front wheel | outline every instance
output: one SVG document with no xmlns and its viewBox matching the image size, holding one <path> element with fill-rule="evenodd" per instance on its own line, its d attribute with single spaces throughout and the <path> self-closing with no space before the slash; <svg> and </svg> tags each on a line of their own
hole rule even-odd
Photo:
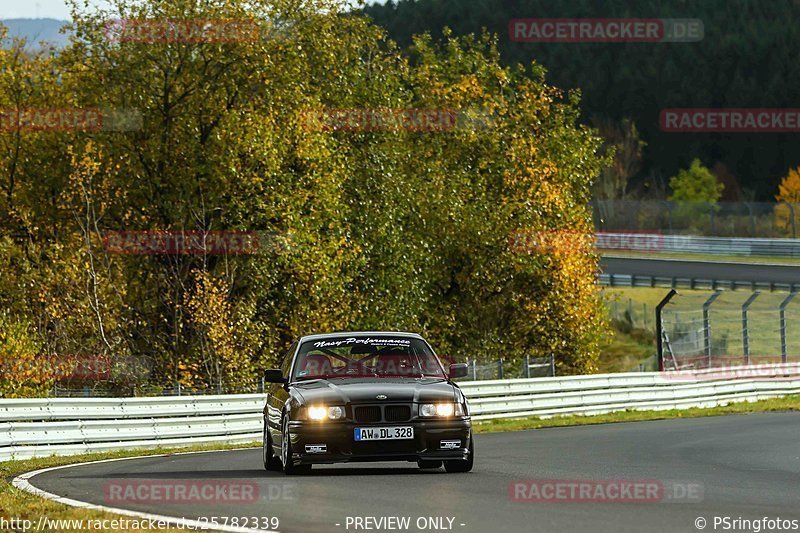
<svg viewBox="0 0 800 533">
<path fill-rule="evenodd" d="M 281 443 L 281 460 L 283 467 L 283 472 L 287 475 L 292 475 L 309 473 L 311 470 L 311 465 L 295 465 L 292 459 L 293 453 L 291 445 L 291 440 L 289 432 L 289 419 L 287 414 L 283 420 L 282 426 Z"/>
<path fill-rule="evenodd" d="M 472 471 L 474 460 L 474 445 L 472 436 L 471 435 L 469 445 L 469 454 L 467 460 L 454 460 L 444 461 L 445 470 L 450 473 L 460 473 Z"/>
<path fill-rule="evenodd" d="M 262 450 L 262 460 L 266 471 L 281 471 L 281 461 L 274 453 L 272 445 L 272 441 L 270 432 L 268 428 L 268 423 L 266 419 L 264 421 L 264 426 Z"/>
</svg>

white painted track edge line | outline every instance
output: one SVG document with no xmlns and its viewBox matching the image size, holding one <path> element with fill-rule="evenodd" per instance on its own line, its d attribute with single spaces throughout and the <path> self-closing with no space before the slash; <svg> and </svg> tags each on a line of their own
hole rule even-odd
<svg viewBox="0 0 800 533">
<path fill-rule="evenodd" d="M 162 521 L 171 525 L 199 530 L 228 532 L 235 533 L 263 533 L 263 531 L 280 532 L 276 530 L 267 530 L 246 528 L 211 524 L 207 522 L 179 517 L 175 517 L 100 505 L 64 497 L 48 492 L 33 485 L 30 480 L 37 475 L 73 467 L 154 457 L 165 457 L 179 455 L 214 453 L 255 449 L 251 447 L 243 447 L 224 450 L 212 450 L 156 454 L 82 462 L 35 470 L 21 474 L 13 478 L 12 483 L 14 487 L 45 499 L 73 507 L 99 511 L 148 520 Z"/>
</svg>

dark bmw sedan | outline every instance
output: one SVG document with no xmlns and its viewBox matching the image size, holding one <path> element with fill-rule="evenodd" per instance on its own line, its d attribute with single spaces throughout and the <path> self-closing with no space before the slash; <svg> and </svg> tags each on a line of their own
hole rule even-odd
<svg viewBox="0 0 800 533">
<path fill-rule="evenodd" d="M 444 467 L 448 472 L 469 472 L 473 467 L 474 453 L 469 407 L 462 392 L 450 379 L 467 375 L 466 364 L 454 364 L 445 369 L 428 343 L 418 334 L 386 332 L 358 332 L 306 336 L 294 343 L 284 358 L 280 368 L 265 371 L 265 380 L 271 384 L 264 412 L 263 462 L 267 470 L 283 470 L 286 474 L 305 473 L 315 464 L 361 461 L 416 461 L 420 468 L 429 469 Z"/>
</svg>

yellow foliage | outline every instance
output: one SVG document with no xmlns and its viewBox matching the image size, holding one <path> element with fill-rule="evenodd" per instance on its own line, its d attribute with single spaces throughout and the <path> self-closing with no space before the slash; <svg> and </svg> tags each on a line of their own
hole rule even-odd
<svg viewBox="0 0 800 533">
<path fill-rule="evenodd" d="M 57 372 L 52 363 L 52 358 L 43 357 L 39 356 L 40 347 L 35 338 L 35 334 L 28 323 L 12 318 L 8 313 L 4 312 L 0 314 L 0 397 L 21 397 L 44 396 L 54 384 Z"/>
<path fill-rule="evenodd" d="M 784 230 L 788 234 L 792 234 L 792 211 L 794 216 L 794 228 L 800 228 L 800 167 L 794 169 L 790 169 L 788 175 L 784 177 L 779 186 L 779 192 L 775 197 L 777 201 L 792 204 L 792 208 L 786 205 L 782 204 L 775 206 L 774 210 L 776 226 Z"/>
<path fill-rule="evenodd" d="M 206 385 L 216 385 L 221 383 L 225 389 L 230 389 L 254 384 L 255 372 L 246 349 L 242 345 L 233 307 L 228 297 L 229 287 L 224 280 L 212 277 L 207 271 L 197 271 L 194 277 L 195 282 L 193 291 L 187 298 L 187 307 L 193 320 L 206 339 L 207 347 L 202 355 L 202 360 L 189 363 L 181 362 L 179 366 L 181 381 L 184 385 L 194 386 L 199 385 L 198 380 L 204 381 Z"/>
<path fill-rule="evenodd" d="M 791 169 L 786 177 L 784 177 L 779 186 L 779 194 L 775 197 L 777 201 L 792 203 L 800 203 L 800 167 L 795 169 Z"/>
</svg>

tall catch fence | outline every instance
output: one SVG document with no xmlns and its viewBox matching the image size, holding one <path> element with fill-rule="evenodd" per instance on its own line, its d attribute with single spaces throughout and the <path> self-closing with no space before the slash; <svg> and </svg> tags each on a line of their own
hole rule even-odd
<svg viewBox="0 0 800 533">
<path fill-rule="evenodd" d="M 600 232 L 631 232 L 658 233 L 666 235 L 687 235 L 721 237 L 780 238 L 797 238 L 800 230 L 800 205 L 781 202 L 719 202 L 715 203 L 697 202 L 619 200 L 594 200 L 591 204 L 595 229 Z"/>
<path fill-rule="evenodd" d="M 661 352 L 664 370 L 679 370 L 773 363 L 800 362 L 800 299 L 795 299 L 796 293 L 788 293 L 729 291 L 678 291 L 661 310 Z M 654 335 L 658 335 L 654 316 L 646 317 L 642 307 L 632 303 L 620 303 L 611 309 L 612 319 L 631 322 L 635 327 L 652 329 Z"/>
</svg>

